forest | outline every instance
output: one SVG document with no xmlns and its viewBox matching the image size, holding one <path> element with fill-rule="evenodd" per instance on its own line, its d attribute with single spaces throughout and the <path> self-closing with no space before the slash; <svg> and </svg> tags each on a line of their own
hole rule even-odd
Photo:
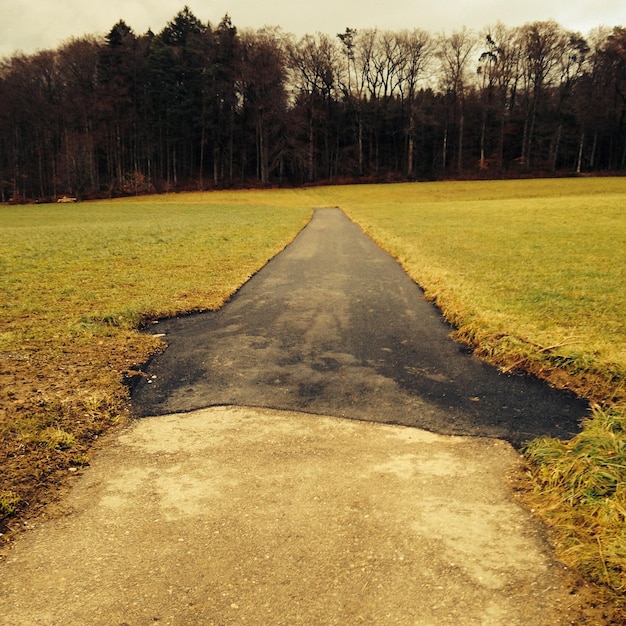
<svg viewBox="0 0 626 626">
<path fill-rule="evenodd" d="M 420 29 L 393 31 L 348 28 L 336 35 L 317 33 L 298 38 L 277 28 L 238 30 L 227 15 L 216 25 L 201 22 L 186 6 L 158 33 L 136 34 L 122 19 L 104 36 L 85 35 L 64 42 L 57 48 L 28 55 L 19 53 L 0 59 L 0 202 L 53 201 L 62 196 L 81 199 L 184 190 L 354 182 L 615 174 L 626 171 L 626 27 L 598 27 L 586 35 L 568 31 L 554 21 L 539 21 L 512 28 L 499 22 L 478 32 L 463 29 L 437 35 Z"/>
</svg>

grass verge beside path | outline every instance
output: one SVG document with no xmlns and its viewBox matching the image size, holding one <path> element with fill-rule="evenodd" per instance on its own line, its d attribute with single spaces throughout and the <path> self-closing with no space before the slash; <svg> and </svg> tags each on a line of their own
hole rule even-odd
<svg viewBox="0 0 626 626">
<path fill-rule="evenodd" d="M 50 490 L 66 473 L 87 462 L 89 449 L 100 434 L 128 417 L 128 398 L 123 379 L 160 346 L 158 340 L 137 332 L 140 323 L 150 318 L 218 308 L 254 273 L 293 239 L 311 217 L 311 209 L 296 191 L 295 192 L 186 194 L 67 205 L 0 207 L 0 510 L 0 532 L 7 536 L 28 507 L 31 516 L 47 500 Z"/>
<path fill-rule="evenodd" d="M 322 190 L 387 251 L 396 258 L 456 327 L 456 338 L 471 345 L 477 353 L 506 371 L 528 371 L 561 388 L 570 388 L 597 405 L 585 423 L 583 432 L 569 441 L 542 439 L 530 443 L 525 451 L 534 491 L 527 495 L 533 508 L 553 527 L 561 557 L 592 580 L 615 592 L 623 610 L 626 606 L 626 230 L 626 178 L 605 178 L 525 181 L 436 183 Z"/>
</svg>

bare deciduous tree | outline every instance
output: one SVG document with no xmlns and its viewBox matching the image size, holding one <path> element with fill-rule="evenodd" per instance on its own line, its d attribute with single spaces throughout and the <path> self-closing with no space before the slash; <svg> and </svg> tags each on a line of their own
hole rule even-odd
<svg viewBox="0 0 626 626">
<path fill-rule="evenodd" d="M 452 102 L 453 117 L 452 121 L 458 129 L 457 156 L 457 170 L 459 174 L 463 169 L 463 156 L 465 124 L 465 105 L 467 92 L 471 87 L 470 75 L 474 69 L 474 53 L 477 46 L 477 38 L 473 32 L 464 28 L 454 32 L 450 36 L 444 35 L 439 36 L 437 56 L 440 62 L 440 77 L 442 89 Z M 447 160 L 447 130 L 448 124 L 446 120 L 446 128 L 444 132 L 443 158 L 444 170 Z"/>
</svg>

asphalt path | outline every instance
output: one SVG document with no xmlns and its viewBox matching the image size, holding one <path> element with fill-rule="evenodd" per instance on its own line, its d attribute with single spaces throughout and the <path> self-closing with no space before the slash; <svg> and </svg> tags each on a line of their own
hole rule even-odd
<svg viewBox="0 0 626 626">
<path fill-rule="evenodd" d="M 441 434 L 485 436 L 504 439 L 515 445 L 542 435 L 566 438 L 577 432 L 588 405 L 568 392 L 558 391 L 533 378 L 507 375 L 470 354 L 464 346 L 449 339 L 450 327 L 394 259 L 384 252 L 339 209 L 317 209 L 310 223 L 283 252 L 272 260 L 219 311 L 165 320 L 151 327 L 150 332 L 162 334 L 169 348 L 150 362 L 132 395 L 135 415 L 144 416 L 178 413 L 214 406 L 235 405 L 290 410 L 417 427 Z"/>
</svg>

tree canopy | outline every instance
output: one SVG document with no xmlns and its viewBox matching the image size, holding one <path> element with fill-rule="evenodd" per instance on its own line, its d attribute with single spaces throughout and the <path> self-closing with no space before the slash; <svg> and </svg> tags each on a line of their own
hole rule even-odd
<svg viewBox="0 0 626 626">
<path fill-rule="evenodd" d="M 598 28 L 585 37 L 552 21 L 537 21 L 513 28 L 498 23 L 475 32 L 466 29 L 435 35 L 419 29 L 392 31 L 347 28 L 335 36 L 320 33 L 297 38 L 276 28 L 239 31 L 227 15 L 216 25 L 202 23 L 186 6 L 158 33 L 136 34 L 122 19 L 103 37 L 83 36 L 63 43 L 58 49 L 0 59 L 0 200 L 51 199 L 63 194 L 88 198 L 169 190 L 361 180 L 424 180 L 455 177 L 501 177 L 625 171 L 626 167 L 626 27 Z"/>
</svg>

